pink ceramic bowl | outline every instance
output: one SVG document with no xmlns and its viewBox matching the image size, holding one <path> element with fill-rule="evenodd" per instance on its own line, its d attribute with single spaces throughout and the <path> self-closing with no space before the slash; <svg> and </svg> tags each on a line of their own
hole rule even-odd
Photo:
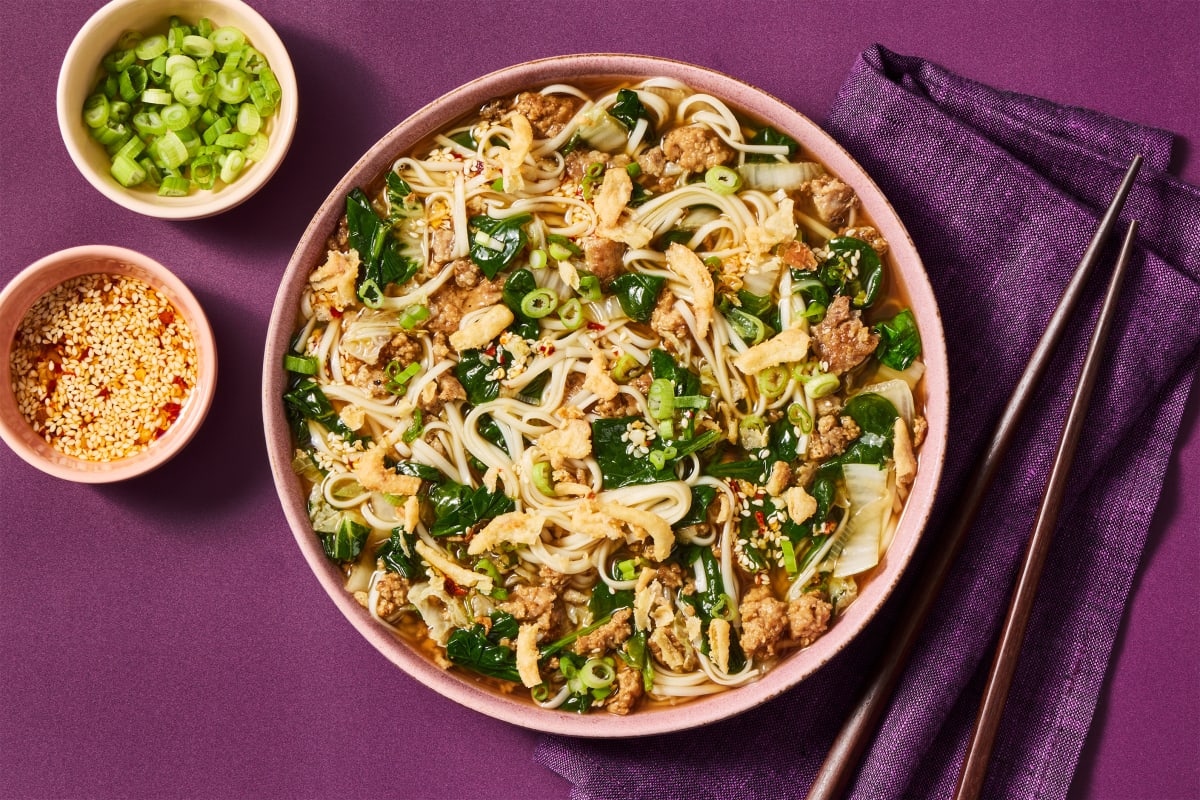
<svg viewBox="0 0 1200 800">
<path fill-rule="evenodd" d="M 208 412 L 216 386 L 217 356 L 212 330 L 200 304 L 181 280 L 158 262 L 138 252 L 114 246 L 90 245 L 63 250 L 41 259 L 18 274 L 0 294 L 0 436 L 18 456 L 41 471 L 66 480 L 85 483 L 111 483 L 141 475 L 155 469 L 176 455 L 192 439 Z M 162 436 L 144 450 L 132 456 L 109 462 L 89 461 L 65 455 L 40 438 L 17 408 L 10 365 L 14 336 L 26 312 L 50 289 L 71 278 L 94 273 L 105 273 L 141 279 L 166 297 L 188 324 L 196 347 L 197 379 L 178 416 Z"/>
<path fill-rule="evenodd" d="M 427 105 L 384 136 L 353 167 L 329 195 L 303 235 L 280 286 L 270 322 L 264 364 L 263 409 L 270 459 L 282 505 L 297 541 L 312 570 L 338 608 L 371 643 L 399 667 L 435 691 L 482 713 L 533 729 L 589 737 L 623 737 L 655 734 L 702 725 L 743 712 L 784 692 L 820 668 L 858 634 L 887 598 L 912 554 L 930 512 L 943 461 L 947 416 L 947 370 L 942 327 L 935 299 L 916 249 L 892 207 L 863 169 L 817 125 L 776 98 L 731 77 L 689 64 L 644 56 L 595 54 L 557 57 L 520 64 L 480 78 Z M 600 712 L 585 715 L 540 709 L 528 702 L 493 691 L 457 673 L 444 671 L 379 625 L 343 589 L 341 572 L 327 559 L 310 525 L 299 480 L 290 467 L 293 449 L 280 397 L 285 390 L 285 374 L 280 365 L 295 325 L 298 303 L 309 271 L 324 257 L 326 240 L 344 211 L 347 191 L 368 184 L 417 143 L 492 98 L 551 83 L 606 76 L 617 77 L 667 76 L 725 99 L 745 113 L 785 131 L 856 190 L 863 206 L 890 244 L 897 277 L 918 320 L 927 369 L 924 380 L 924 411 L 930 424 L 912 493 L 881 566 L 843 616 L 812 646 L 788 657 L 758 682 L 676 706 L 641 710 L 623 718 Z"/>
</svg>

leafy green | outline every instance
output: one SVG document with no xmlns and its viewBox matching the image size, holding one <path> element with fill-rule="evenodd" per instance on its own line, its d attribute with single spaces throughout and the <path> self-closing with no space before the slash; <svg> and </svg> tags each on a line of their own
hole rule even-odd
<svg viewBox="0 0 1200 800">
<path fill-rule="evenodd" d="M 603 475 L 603 488 L 610 489 L 631 485 L 653 483 L 675 479 L 673 462 L 666 463 L 662 469 L 656 469 L 646 457 L 627 453 L 629 443 L 621 439 L 633 422 L 640 421 L 642 417 L 630 416 L 617 418 L 601 418 L 592 422 L 592 433 L 593 451 Z"/>
<path fill-rule="evenodd" d="M 360 553 L 368 535 L 370 528 L 347 515 L 343 515 L 335 533 L 320 534 L 323 549 L 328 558 L 334 561 L 342 562 L 354 560 Z"/>
<path fill-rule="evenodd" d="M 608 584 L 601 580 L 593 587 L 589 608 L 594 619 L 611 616 L 617 609 L 625 607 L 632 607 L 633 601 L 633 590 L 619 590 L 614 592 Z"/>
<path fill-rule="evenodd" d="M 472 232 L 470 248 L 470 256 L 483 273 L 490 279 L 494 278 L 499 272 L 511 264 L 527 242 L 527 235 L 522 226 L 531 221 L 532 217 L 528 214 L 521 214 L 502 219 L 498 219 L 483 215 L 472 217 L 469 222 Z M 476 231 L 484 233 L 501 245 L 500 249 L 494 249 L 478 242 L 474 234 Z"/>
<path fill-rule="evenodd" d="M 530 318 L 521 311 L 521 302 L 524 297 L 538 288 L 533 273 L 528 269 L 522 268 L 513 271 L 505 282 L 502 292 L 502 298 L 505 305 L 514 313 L 514 322 L 509 326 L 509 330 L 526 339 L 537 339 L 540 335 L 540 324 L 537 319 Z"/>
<path fill-rule="evenodd" d="M 424 560 L 415 549 L 415 545 L 417 538 L 416 533 L 407 531 L 402 525 L 393 528 L 390 538 L 382 543 L 376 552 L 376 558 L 382 560 L 387 571 L 397 573 L 406 579 L 412 580 L 422 575 Z"/>
<path fill-rule="evenodd" d="M 647 632 L 643 630 L 638 630 L 626 641 L 624 650 L 618 652 L 618 656 L 630 667 L 643 672 L 643 684 L 645 691 L 650 692 L 653 686 L 654 670 L 647 641 Z"/>
<path fill-rule="evenodd" d="M 699 376 L 679 363 L 668 353 L 660 348 L 656 348 L 650 352 L 650 365 L 653 378 L 670 380 L 674 382 L 676 396 L 685 396 L 696 395 L 700 393 L 701 384 Z"/>
<path fill-rule="evenodd" d="M 486 355 L 481 349 L 471 349 L 463 352 L 455 369 L 456 376 L 463 387 L 472 405 L 479 405 L 496 399 L 500 392 L 500 380 L 487 377 L 498 367 L 495 357 Z"/>
<path fill-rule="evenodd" d="M 448 481 L 430 491 L 430 498 L 434 504 L 436 520 L 429 530 L 430 536 L 439 537 L 465 534 L 475 524 L 515 510 L 515 502 L 501 491 L 491 492 L 483 485 L 475 489 L 453 481 Z"/>
<path fill-rule="evenodd" d="M 394 225 L 401 219 L 419 215 L 423 207 L 418 203 L 412 200 L 413 192 L 410 186 L 394 172 L 389 171 L 386 178 L 386 193 L 389 209 L 388 223 Z"/>
<path fill-rule="evenodd" d="M 787 151 L 786 160 L 790 161 L 797 153 L 799 146 L 795 139 L 770 127 L 761 128 L 749 141 L 750 144 L 761 145 L 787 145 Z M 747 154 L 746 162 L 773 162 L 778 160 L 775 156 L 766 154 Z"/>
<path fill-rule="evenodd" d="M 674 243 L 685 245 L 690 241 L 695 232 L 693 230 L 680 228 L 674 228 L 665 232 L 656 238 L 653 243 L 654 249 L 665 252 Z"/>
<path fill-rule="evenodd" d="M 664 278 L 633 272 L 627 272 L 610 281 L 610 290 L 617 298 L 624 313 L 632 319 L 641 322 L 649 322 L 658 300 L 659 295 L 665 282 Z"/>
<path fill-rule="evenodd" d="M 830 240 L 826 247 L 830 255 L 819 265 L 817 273 L 822 283 L 836 294 L 849 296 L 854 307 L 863 308 L 871 306 L 879 296 L 883 280 L 882 264 L 877 253 L 868 243 L 854 237 L 837 237 Z"/>
<path fill-rule="evenodd" d="M 714 477 L 726 479 L 738 479 L 756 482 L 761 480 L 763 472 L 763 462 L 758 460 L 737 460 L 739 461 L 710 462 L 705 469 L 705 474 Z"/>
<path fill-rule="evenodd" d="M 497 422 L 489 415 L 483 415 L 479 418 L 477 429 L 480 435 L 486 440 L 508 454 L 507 444 L 502 430 Z"/>
<path fill-rule="evenodd" d="M 397 474 L 411 476 L 435 483 L 440 483 L 444 477 L 440 471 L 434 467 L 414 461 L 402 461 L 396 463 L 392 468 Z"/>
<path fill-rule="evenodd" d="M 736 610 L 729 607 L 733 601 L 724 591 L 724 583 L 719 562 L 709 546 L 688 545 L 680 549 L 681 560 L 686 565 L 693 565 L 699 558 L 705 579 L 705 588 L 690 595 L 680 594 L 678 600 L 692 606 L 701 620 L 703 630 L 706 635 L 712 619 L 718 616 L 727 616 Z M 746 657 L 741 647 L 736 629 L 730 628 L 729 667 L 731 672 L 741 671 L 746 662 Z M 701 650 L 705 655 L 709 653 L 708 636 L 704 635 Z"/>
<path fill-rule="evenodd" d="M 318 384 L 309 377 L 299 381 L 294 388 L 284 394 L 283 398 L 287 407 L 297 418 L 316 421 L 348 442 L 364 440 L 343 422 Z"/>
<path fill-rule="evenodd" d="M 591 624 L 572 632 L 550 644 L 540 648 L 539 660 L 544 660 L 561 652 L 572 644 L 581 636 L 591 633 L 611 621 L 611 614 L 599 618 L 595 618 Z"/>
<path fill-rule="evenodd" d="M 471 669 L 484 675 L 517 683 L 522 682 L 516 666 L 516 654 L 512 648 L 500 643 L 504 639 L 515 640 L 519 627 L 514 618 L 505 612 L 493 611 L 490 616 L 492 623 L 490 630 L 478 623 L 467 629 L 456 629 L 450 636 L 446 646 L 447 657 L 454 664 Z"/>
<path fill-rule="evenodd" d="M 768 438 L 768 447 L 769 453 L 766 466 L 768 471 L 775 461 L 782 461 L 790 463 L 796 460 L 799 454 L 800 435 L 795 426 L 785 417 L 772 424 L 769 429 Z"/>
<path fill-rule="evenodd" d="M 760 318 L 769 313 L 775 306 L 770 296 L 756 295 L 746 290 L 742 289 L 737 291 L 737 296 L 742 311 Z"/>
<path fill-rule="evenodd" d="M 358 188 L 354 188 L 346 197 L 348 236 L 351 247 L 356 250 L 360 259 L 356 290 L 360 300 L 369 307 L 378 307 L 384 296 L 384 291 L 389 284 L 401 285 L 413 277 L 420 268 L 418 262 L 401 254 L 398 241 L 390 235 L 391 223 L 379 217 L 365 194 Z"/>
<path fill-rule="evenodd" d="M 648 123 L 647 133 L 645 139 L 653 138 L 653 123 L 649 114 L 640 100 L 636 91 L 628 89 L 621 89 L 617 94 L 616 101 L 612 107 L 608 109 L 609 113 L 631 131 L 636 127 L 639 119 L 645 119 Z"/>
<path fill-rule="evenodd" d="M 841 455 L 826 460 L 821 467 L 822 474 L 835 474 L 833 468 L 850 463 L 872 464 L 883 466 L 893 453 L 894 424 L 899 415 L 894 405 L 881 395 L 871 392 L 867 392 L 855 396 L 848 401 L 841 414 L 849 416 L 858 424 L 862 432 Z"/>
<path fill-rule="evenodd" d="M 877 324 L 873 329 L 880 335 L 880 342 L 874 353 L 880 362 L 895 370 L 903 370 L 909 367 L 922 352 L 922 345 L 918 328 L 911 310 L 904 309 L 889 320 L 885 320 Z"/>
<path fill-rule="evenodd" d="M 701 524 L 707 521 L 708 508 L 715 501 L 716 493 L 716 488 L 709 485 L 697 485 L 691 487 L 691 503 L 688 511 L 673 527 L 677 529 L 688 526 Z"/>
</svg>

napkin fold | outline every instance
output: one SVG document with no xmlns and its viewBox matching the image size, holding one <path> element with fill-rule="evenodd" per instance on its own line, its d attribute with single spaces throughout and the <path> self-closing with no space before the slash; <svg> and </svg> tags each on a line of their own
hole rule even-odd
<svg viewBox="0 0 1200 800">
<path fill-rule="evenodd" d="M 544 737 L 534 758 L 574 783 L 573 800 L 604 798 L 793 798 L 803 796 L 881 650 L 924 557 L 933 549 L 995 423 L 1133 154 L 1146 159 L 1122 218 L 1141 221 L 1138 245 L 1083 436 L 983 793 L 988 797 L 1065 798 L 1093 714 L 1200 356 L 1200 190 L 1168 175 L 1174 135 L 1098 113 L 987 87 L 929 62 L 874 46 L 861 54 L 836 99 L 825 127 L 871 174 L 899 212 L 924 259 L 943 316 L 950 367 L 950 435 L 938 502 L 918 553 L 898 591 L 858 639 L 802 685 L 758 709 L 703 729 L 644 739 L 611 742 Z M 953 791 L 1001 620 L 1045 484 L 1116 244 L 1112 245 L 1078 312 L 920 640 L 851 792 L 854 798 L 948 797 Z"/>
</svg>

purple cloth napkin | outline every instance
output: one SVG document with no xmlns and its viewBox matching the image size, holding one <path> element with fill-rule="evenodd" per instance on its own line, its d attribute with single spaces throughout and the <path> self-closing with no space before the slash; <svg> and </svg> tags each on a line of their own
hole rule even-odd
<svg viewBox="0 0 1200 800">
<path fill-rule="evenodd" d="M 1082 109 L 992 89 L 917 58 L 900 56 L 878 46 L 863 52 L 837 97 L 826 128 L 860 161 L 895 205 L 923 256 L 944 317 L 952 392 L 949 448 L 937 505 L 915 564 L 883 611 L 854 643 L 801 686 L 758 709 L 703 729 L 647 739 L 597 742 L 547 736 L 534 757 L 575 783 L 572 798 L 802 798 L 887 639 L 888 629 L 914 582 L 922 555 L 936 547 L 954 503 L 1131 157 L 1139 152 L 1146 160 L 1122 218 L 1141 220 L 1139 245 L 1110 342 L 993 756 L 985 797 L 1065 798 L 1092 717 L 1200 353 L 1200 191 L 1167 175 L 1174 135 Z M 854 798 L 947 798 L 953 790 L 1015 573 L 1034 520 L 1111 260 L 1111 251 L 1086 297 L 940 598 L 853 787 Z"/>
</svg>

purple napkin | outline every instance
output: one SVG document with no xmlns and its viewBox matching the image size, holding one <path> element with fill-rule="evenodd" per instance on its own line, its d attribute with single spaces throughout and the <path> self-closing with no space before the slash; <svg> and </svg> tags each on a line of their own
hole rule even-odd
<svg viewBox="0 0 1200 800">
<path fill-rule="evenodd" d="M 923 555 L 937 547 L 951 509 L 1131 157 L 1139 152 L 1146 160 L 1122 218 L 1141 220 L 1139 245 L 1110 342 L 992 759 L 985 797 L 1065 798 L 1093 714 L 1200 354 L 1200 191 L 1167 175 L 1174 135 L 1082 109 L 992 89 L 917 58 L 900 56 L 878 46 L 863 52 L 837 97 L 826 127 L 867 169 L 896 207 L 922 253 L 944 318 L 952 385 L 950 441 L 937 505 L 915 564 L 883 611 L 855 642 L 805 683 L 761 708 L 700 730 L 646 739 L 596 742 L 547 736 L 534 757 L 576 784 L 571 798 L 802 798 L 882 647 Z M 948 797 L 953 791 L 1003 613 L 1044 486 L 1113 252 L 1109 253 L 1068 334 L 943 592 L 852 790 L 855 798 Z"/>
</svg>

